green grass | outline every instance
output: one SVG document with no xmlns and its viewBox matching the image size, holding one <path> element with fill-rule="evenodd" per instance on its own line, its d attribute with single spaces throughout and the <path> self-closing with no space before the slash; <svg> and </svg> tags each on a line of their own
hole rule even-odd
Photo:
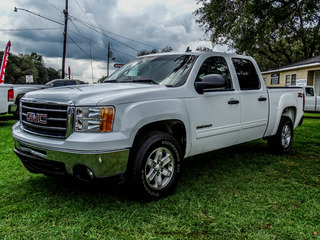
<svg viewBox="0 0 320 240">
<path fill-rule="evenodd" d="M 144 203 L 133 201 L 126 196 L 125 189 L 119 186 L 113 181 L 102 182 L 94 187 L 81 185 L 72 181 L 64 181 L 40 175 L 32 174 L 27 171 L 13 152 L 13 141 L 11 135 L 11 127 L 16 121 L 9 116 L 0 116 L 0 239 L 320 239 L 320 114 L 305 114 L 304 124 L 296 130 L 291 154 L 279 156 L 271 154 L 267 149 L 265 141 L 259 140 L 187 159 L 184 166 L 176 193 L 169 197 L 156 202 Z"/>
</svg>

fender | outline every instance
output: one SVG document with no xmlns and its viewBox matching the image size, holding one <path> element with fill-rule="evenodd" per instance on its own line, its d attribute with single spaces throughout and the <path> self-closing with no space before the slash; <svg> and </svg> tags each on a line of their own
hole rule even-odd
<svg viewBox="0 0 320 240">
<path fill-rule="evenodd" d="M 164 99 L 148 101 L 137 102 L 126 105 L 122 111 L 121 116 L 121 131 L 126 132 L 129 136 L 129 141 L 132 147 L 135 136 L 138 131 L 143 127 L 151 123 L 168 120 L 179 120 L 185 125 L 185 129 L 190 129 L 189 116 L 188 100 L 182 98 L 180 99 Z M 191 149 L 191 140 L 190 131 L 187 131 L 186 134 L 187 138 L 187 142 L 186 153 Z"/>
<path fill-rule="evenodd" d="M 270 111 L 270 115 L 269 120 L 270 120 L 267 131 L 266 130 L 265 136 L 272 136 L 276 134 L 281 118 L 283 115 L 287 116 L 291 119 L 294 126 L 296 126 L 297 122 L 297 115 L 296 117 L 297 110 L 296 106 L 299 104 L 296 97 L 294 97 L 293 93 L 286 93 L 282 95 L 281 95 L 278 101 L 276 100 L 278 99 L 271 98 L 269 98 L 274 100 L 270 105 L 270 106 L 274 105 L 271 108 L 278 110 L 275 112 Z M 289 108 L 293 110 L 294 111 L 285 112 L 286 110 L 284 109 L 289 109 Z"/>
</svg>

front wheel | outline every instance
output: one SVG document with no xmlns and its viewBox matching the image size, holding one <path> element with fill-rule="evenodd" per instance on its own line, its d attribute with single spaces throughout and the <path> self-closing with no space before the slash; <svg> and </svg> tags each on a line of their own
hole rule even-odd
<svg viewBox="0 0 320 240">
<path fill-rule="evenodd" d="M 280 121 L 280 122 L 276 135 L 272 136 L 273 137 L 268 138 L 268 145 L 272 151 L 276 153 L 280 153 L 280 154 L 289 152 L 293 141 L 293 127 L 291 119 L 288 117 L 283 116 Z"/>
<path fill-rule="evenodd" d="M 148 200 L 155 200 L 167 196 L 173 192 L 177 184 L 181 165 L 181 158 L 182 156 L 180 147 L 175 138 L 168 133 L 155 131 L 147 134 L 133 147 L 130 158 L 130 163 L 128 171 L 129 175 L 129 185 L 133 191 L 132 192 L 136 197 Z"/>
</svg>

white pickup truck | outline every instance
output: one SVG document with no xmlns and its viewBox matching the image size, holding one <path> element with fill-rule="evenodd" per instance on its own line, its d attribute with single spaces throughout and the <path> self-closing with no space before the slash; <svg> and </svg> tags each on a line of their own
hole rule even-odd
<svg viewBox="0 0 320 240">
<path fill-rule="evenodd" d="M 267 139 L 270 147 L 279 153 L 289 151 L 292 143 L 293 129 L 301 123 L 303 114 L 303 88 L 285 88 L 267 89 L 257 65 L 253 58 L 244 56 L 220 53 L 207 53 L 187 52 L 149 55 L 137 58 L 125 65 L 107 79 L 105 83 L 93 85 L 81 85 L 49 89 L 27 93 L 21 100 L 20 121 L 13 126 L 13 136 L 15 140 L 15 152 L 29 171 L 49 175 L 72 175 L 84 181 L 116 175 L 121 175 L 133 193 L 145 198 L 157 199 L 172 193 L 177 183 L 183 158 L 261 138 Z"/>
<path fill-rule="evenodd" d="M 37 90 L 45 88 L 45 85 L 27 84 L 0 84 L 0 114 L 7 114 L 7 113 L 16 115 L 18 114 L 19 106 L 20 99 L 23 97 L 26 92 Z"/>
<path fill-rule="evenodd" d="M 305 98 L 305 112 L 320 112 L 320 96 L 315 96 L 314 86 L 306 86 L 302 88 L 304 88 Z"/>
<path fill-rule="evenodd" d="M 0 84 L 0 115 L 8 113 L 12 109 L 11 106 L 13 104 L 14 100 L 14 90 L 12 85 L 4 84 Z"/>
</svg>

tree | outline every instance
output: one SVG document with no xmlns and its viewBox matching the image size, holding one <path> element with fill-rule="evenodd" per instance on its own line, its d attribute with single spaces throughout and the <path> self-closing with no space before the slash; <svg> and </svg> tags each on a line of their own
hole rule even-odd
<svg viewBox="0 0 320 240">
<path fill-rule="evenodd" d="M 97 83 L 101 83 L 106 80 L 107 76 L 102 76 L 97 82 Z"/>
<path fill-rule="evenodd" d="M 52 68 L 46 68 L 44 62 L 43 57 L 34 52 L 30 54 L 20 54 L 17 56 L 10 53 L 9 55 L 7 67 L 5 75 L 5 83 L 22 84 L 26 83 L 26 75 L 33 75 L 34 84 L 44 84 L 49 81 L 55 79 L 60 78 L 61 74 L 62 73 Z M 0 57 L 2 60 L 3 53 L 4 52 L 0 52 Z"/>
<path fill-rule="evenodd" d="M 232 49 L 241 54 L 246 54 L 255 57 L 260 66 L 264 70 L 285 65 L 320 55 L 320 0 L 217 0 L 198 0 L 203 5 L 195 11 L 197 17 L 197 22 L 206 29 L 206 33 L 210 33 L 213 45 L 220 44 L 226 44 Z"/>
<path fill-rule="evenodd" d="M 196 51 L 205 52 L 212 52 L 213 50 L 207 47 L 203 46 L 198 46 L 196 49 Z"/>
<path fill-rule="evenodd" d="M 142 50 L 142 51 L 138 53 L 138 56 L 140 56 L 152 54 L 159 53 L 159 50 L 157 49 L 153 49 L 150 51 L 146 50 Z M 166 46 L 165 48 L 161 49 L 160 53 L 161 52 L 162 53 L 167 52 L 171 52 L 173 51 L 172 47 Z"/>
<path fill-rule="evenodd" d="M 30 55 L 30 59 L 32 60 L 36 67 L 38 71 L 38 77 L 37 82 L 40 84 L 44 84 L 48 82 L 49 80 L 48 75 L 48 71 L 46 67 L 45 66 L 44 61 L 42 56 L 37 54 L 38 53 L 32 52 Z"/>
<path fill-rule="evenodd" d="M 21 55 L 17 56 L 13 54 L 9 54 L 7 67 L 5 75 L 5 83 L 22 84 L 26 83 L 26 75 L 33 75 L 34 83 L 37 83 L 38 75 L 38 71 L 35 65 L 32 61 L 28 55 L 24 55 L 20 54 Z"/>
<path fill-rule="evenodd" d="M 47 67 L 48 77 L 48 81 L 51 81 L 52 80 L 61 78 L 61 74 L 62 70 L 61 69 L 58 71 L 53 68 L 49 67 L 48 69 Z"/>
</svg>

